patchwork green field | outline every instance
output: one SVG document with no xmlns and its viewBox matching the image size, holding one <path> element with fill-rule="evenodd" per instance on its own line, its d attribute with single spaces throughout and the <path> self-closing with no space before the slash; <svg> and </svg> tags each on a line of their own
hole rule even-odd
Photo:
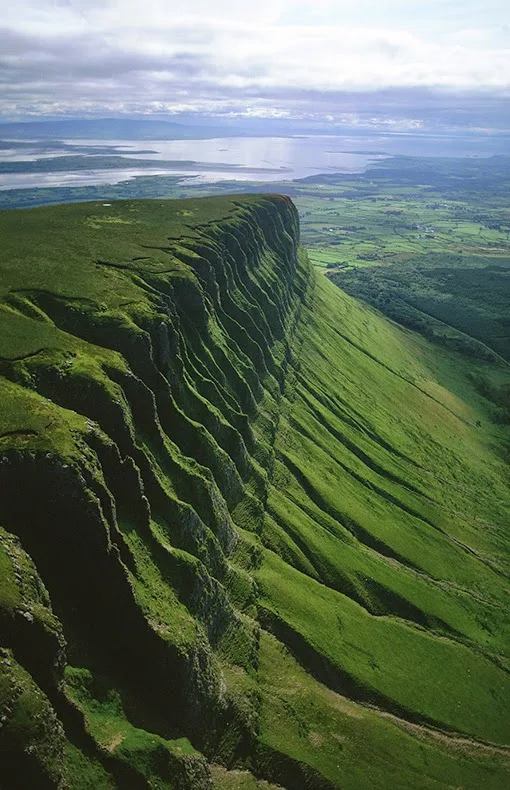
<svg viewBox="0 0 510 790">
<path fill-rule="evenodd" d="M 329 277 L 344 290 L 376 307 L 392 319 L 442 344 L 472 356 L 490 358 L 494 352 L 508 360 L 510 353 L 510 215 L 507 197 L 510 186 L 510 157 L 495 157 L 485 160 L 426 160 L 398 157 L 380 163 L 351 182 L 340 176 L 325 176 L 309 180 L 310 186 L 300 185 L 295 201 L 300 211 L 303 243 L 307 246 L 312 264 L 326 270 Z"/>
<path fill-rule="evenodd" d="M 318 269 L 341 262 L 357 272 L 348 252 L 333 261 L 333 245 L 314 246 L 315 225 L 331 226 L 334 239 L 364 232 L 337 228 L 376 224 L 375 206 L 348 216 L 349 197 L 314 198 L 297 197 L 312 264 L 299 244 L 298 213 L 288 197 L 240 195 L 213 199 L 93 202 L 1 213 L 0 312 L 0 753 L 0 785 L 10 788 L 91 788 L 353 790 L 505 789 L 510 775 L 508 556 L 510 427 L 500 398 L 510 387 L 510 369 L 502 353 L 482 337 L 488 351 L 467 356 L 464 349 L 400 327 L 331 283 Z M 372 266 L 366 247 L 360 269 Z"/>
</svg>

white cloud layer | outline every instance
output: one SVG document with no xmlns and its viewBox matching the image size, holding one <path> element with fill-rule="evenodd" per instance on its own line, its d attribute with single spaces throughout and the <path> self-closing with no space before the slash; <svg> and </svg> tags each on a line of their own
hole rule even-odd
<svg viewBox="0 0 510 790">
<path fill-rule="evenodd" d="M 505 2 L 467 0 L 317 0 L 303 3 L 286 0 L 257 0 L 254 4 L 239 0 L 189 0 L 183 4 L 170 0 L 20 0 L 7 8 L 0 31 L 0 112 L 5 116 L 45 113 L 116 112 L 234 112 L 278 116 L 346 113 L 339 97 L 348 93 L 412 88 L 488 92 L 502 96 L 510 92 L 510 13 Z"/>
</svg>

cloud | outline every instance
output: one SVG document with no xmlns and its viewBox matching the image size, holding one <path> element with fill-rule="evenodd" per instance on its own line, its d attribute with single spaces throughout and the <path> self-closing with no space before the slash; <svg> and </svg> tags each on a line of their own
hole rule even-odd
<svg viewBox="0 0 510 790">
<path fill-rule="evenodd" d="M 165 0 L 108 0 L 22 0 L 9 6 L 0 35 L 0 112 L 5 116 L 46 113 L 177 112 L 255 113 L 275 117 L 320 113 L 334 117 L 345 110 L 349 96 L 392 90 L 404 90 L 488 93 L 504 98 L 510 89 L 510 37 L 503 4 L 487 2 L 482 16 L 475 1 L 435 0 L 414 2 L 393 0 L 387 2 L 315 0 L 314 4 L 275 0 L 257 0 L 256 5 L 230 0 L 216 0 L 213 7 L 209 0 L 190 0 L 178 12 Z"/>
</svg>

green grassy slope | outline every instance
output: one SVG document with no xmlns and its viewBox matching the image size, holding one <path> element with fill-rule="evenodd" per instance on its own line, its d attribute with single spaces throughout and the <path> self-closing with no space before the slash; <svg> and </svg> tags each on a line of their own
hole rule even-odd
<svg viewBox="0 0 510 790">
<path fill-rule="evenodd" d="M 266 555 L 259 571 L 261 619 L 283 640 L 308 671 L 331 688 L 357 700 L 368 701 L 410 721 L 431 723 L 496 743 L 508 742 L 508 680 L 505 647 L 508 643 L 507 578 L 508 469 L 496 448 L 505 441 L 505 430 L 489 421 L 490 406 L 478 396 L 463 360 L 436 352 L 424 341 L 385 322 L 319 277 L 307 321 L 297 342 L 302 342 L 293 375 L 288 377 L 288 389 L 275 448 L 278 456 L 268 502 L 264 541 L 276 553 Z M 483 373 L 504 376 L 504 367 L 497 371 L 480 362 Z"/>
<path fill-rule="evenodd" d="M 370 788 L 505 788 L 509 766 L 507 568 L 510 497 L 505 453 L 509 438 L 506 424 L 492 421 L 493 405 L 475 384 L 480 377 L 498 387 L 510 384 L 508 368 L 494 359 L 470 360 L 396 327 L 316 274 L 298 248 L 297 212 L 287 198 L 245 196 L 202 200 L 93 203 L 0 214 L 3 243 L 0 286 L 0 722 L 0 781 L 11 787 L 93 788 Z"/>
</svg>

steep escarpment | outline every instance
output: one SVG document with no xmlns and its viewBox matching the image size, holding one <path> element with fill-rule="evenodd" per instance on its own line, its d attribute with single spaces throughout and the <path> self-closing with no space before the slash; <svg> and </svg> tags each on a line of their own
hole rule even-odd
<svg viewBox="0 0 510 790">
<path fill-rule="evenodd" d="M 467 379 L 447 379 L 459 360 L 453 355 L 436 358 L 424 340 L 411 338 L 313 275 L 299 241 L 296 210 L 287 198 L 247 196 L 200 200 L 93 203 L 2 214 L 4 244 L 0 290 L 0 571 L 0 781 L 10 788 L 183 788 L 267 787 L 267 780 L 288 788 L 377 787 L 505 786 L 508 666 L 505 656 L 505 530 L 510 504 L 505 467 L 495 437 L 477 426 L 491 408 Z M 504 377 L 505 371 L 484 369 L 484 376 Z"/>
</svg>

